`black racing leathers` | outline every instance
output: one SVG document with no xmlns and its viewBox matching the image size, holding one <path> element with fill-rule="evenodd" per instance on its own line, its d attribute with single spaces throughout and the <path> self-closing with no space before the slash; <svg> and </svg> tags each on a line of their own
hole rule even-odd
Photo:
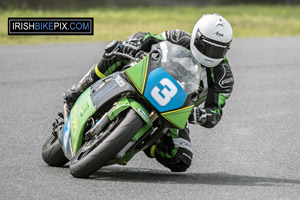
<svg viewBox="0 0 300 200">
<path fill-rule="evenodd" d="M 208 90 L 207 95 L 204 106 L 204 109 L 206 113 L 206 119 L 201 125 L 205 127 L 210 128 L 214 127 L 220 120 L 222 115 L 222 109 L 225 105 L 225 101 L 229 98 L 233 88 L 234 81 L 232 72 L 229 64 L 224 61 L 217 66 L 213 68 L 206 68 L 207 78 Z"/>
</svg>

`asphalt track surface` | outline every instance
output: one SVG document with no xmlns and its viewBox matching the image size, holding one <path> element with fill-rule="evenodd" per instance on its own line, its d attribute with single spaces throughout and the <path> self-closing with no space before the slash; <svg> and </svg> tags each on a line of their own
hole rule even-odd
<svg viewBox="0 0 300 200">
<path fill-rule="evenodd" d="M 45 45 L 0 46 L 0 179 L 0 199 L 194 199 L 220 199 L 224 200 L 247 199 L 261 199 L 265 200 L 284 199 L 300 199 L 300 193 L 300 77 L 300 37 L 289 37 L 287 38 L 267 38 L 235 39 L 228 56 L 235 78 L 235 84 L 233 94 L 225 107 L 222 120 L 214 129 L 208 129 L 198 126 L 190 126 L 194 155 L 192 165 L 186 173 L 172 173 L 152 159 L 148 159 L 143 153 L 139 153 L 125 166 L 114 166 L 103 168 L 88 179 L 77 179 L 72 177 L 67 166 L 63 168 L 48 167 L 43 161 L 41 155 L 41 146 L 51 132 L 51 125 L 57 113 L 62 107 L 62 93 L 74 83 L 78 81 L 98 59 L 103 51 L 104 43 Z"/>
</svg>

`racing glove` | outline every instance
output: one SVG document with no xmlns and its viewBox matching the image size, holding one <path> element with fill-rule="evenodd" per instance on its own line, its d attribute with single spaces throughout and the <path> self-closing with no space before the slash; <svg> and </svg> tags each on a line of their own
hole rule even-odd
<svg viewBox="0 0 300 200">
<path fill-rule="evenodd" d="M 123 47 L 123 53 L 125 53 L 134 57 L 141 49 L 142 48 L 142 44 L 141 39 L 133 38 L 134 39 L 127 40 L 122 43 Z"/>
<path fill-rule="evenodd" d="M 189 123 L 194 124 L 198 124 L 202 125 L 206 122 L 207 118 L 206 112 L 205 109 L 201 109 L 197 107 L 194 107 L 192 110 L 190 115 L 188 119 Z"/>
<path fill-rule="evenodd" d="M 105 47 L 105 53 L 109 54 L 110 53 L 117 48 L 118 45 L 122 44 L 122 42 L 118 40 L 113 40 L 112 42 L 108 43 Z"/>
</svg>

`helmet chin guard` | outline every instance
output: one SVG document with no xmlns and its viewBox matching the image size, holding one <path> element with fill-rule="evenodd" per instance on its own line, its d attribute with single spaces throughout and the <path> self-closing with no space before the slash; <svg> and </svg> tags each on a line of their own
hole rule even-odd
<svg viewBox="0 0 300 200">
<path fill-rule="evenodd" d="M 196 24 L 193 30 L 190 45 L 192 54 L 198 62 L 202 65 L 206 67 L 214 67 L 218 65 L 222 61 L 228 50 L 230 46 L 232 39 L 233 32 L 231 26 L 227 20 L 218 14 L 206 14 L 201 17 Z"/>
</svg>

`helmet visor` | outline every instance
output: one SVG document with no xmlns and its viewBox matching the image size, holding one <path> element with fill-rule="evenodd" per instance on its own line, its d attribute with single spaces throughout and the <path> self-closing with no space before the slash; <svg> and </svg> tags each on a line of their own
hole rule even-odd
<svg viewBox="0 0 300 200">
<path fill-rule="evenodd" d="M 217 59 L 223 58 L 226 54 L 229 48 L 231 41 L 228 43 L 223 43 L 213 40 L 210 39 L 202 35 L 200 31 L 198 30 L 195 38 L 194 45 L 197 49 L 199 51 L 206 56 L 210 58 Z"/>
</svg>

